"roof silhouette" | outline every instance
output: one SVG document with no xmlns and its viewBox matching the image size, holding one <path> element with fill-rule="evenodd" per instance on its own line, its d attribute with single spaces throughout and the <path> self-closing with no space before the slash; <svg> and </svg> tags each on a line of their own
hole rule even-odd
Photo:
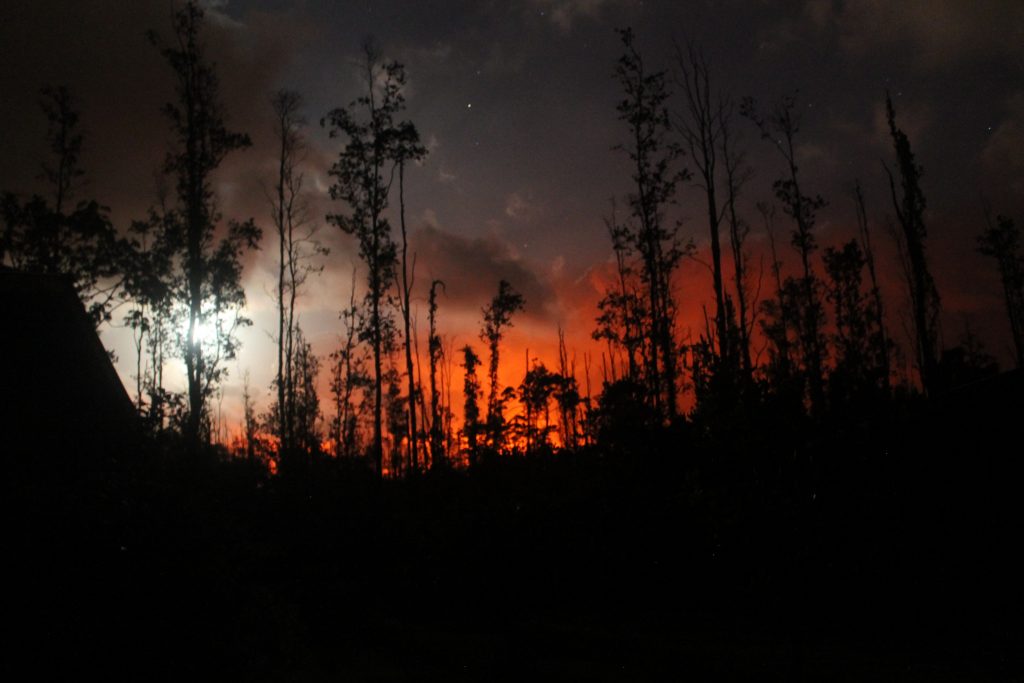
<svg viewBox="0 0 1024 683">
<path fill-rule="evenodd" d="M 4 321 L 0 335 L 0 393 L 2 434 L 8 445 L 53 448 L 75 451 L 98 450 L 123 444 L 137 432 L 137 422 L 133 405 L 92 323 L 69 281 L 59 276 L 25 273 L 5 268 L 0 271 L 0 320 Z"/>
</svg>

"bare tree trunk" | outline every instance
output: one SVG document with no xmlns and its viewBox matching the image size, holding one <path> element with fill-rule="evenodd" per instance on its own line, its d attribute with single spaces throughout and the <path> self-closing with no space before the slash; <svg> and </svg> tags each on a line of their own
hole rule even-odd
<svg viewBox="0 0 1024 683">
<path fill-rule="evenodd" d="M 428 305 L 429 329 L 428 350 L 430 366 L 430 400 L 431 404 L 430 445 L 431 465 L 436 468 L 443 462 L 445 457 L 442 441 L 442 433 L 441 416 L 439 410 L 440 397 L 437 382 L 437 365 L 441 357 L 441 340 L 437 335 L 436 324 L 437 302 L 436 295 L 438 286 L 444 288 L 444 283 L 439 280 L 434 280 L 430 288 Z"/>
<path fill-rule="evenodd" d="M 909 269 L 907 276 L 910 288 L 918 365 L 923 389 L 926 394 L 931 394 L 935 389 L 938 360 L 938 320 L 940 300 L 928 267 L 924 244 L 926 230 L 923 219 L 925 200 L 919 184 L 921 169 L 915 162 L 909 140 L 903 131 L 896 127 L 894 110 L 891 99 L 887 94 L 886 102 L 888 122 L 898 161 L 903 193 L 902 199 L 897 197 L 895 183 L 891 173 L 886 166 L 894 208 L 902 230 Z"/>
<path fill-rule="evenodd" d="M 685 55 L 677 46 L 676 61 L 681 73 L 678 81 L 682 87 L 685 98 L 685 114 L 677 118 L 677 126 L 700 175 L 698 186 L 705 192 L 712 259 L 713 286 L 716 306 L 715 313 L 715 332 L 720 360 L 728 367 L 731 363 L 729 343 L 729 322 L 725 305 L 720 236 L 721 212 L 716 195 L 716 171 L 719 140 L 723 134 L 722 110 L 713 106 L 708 65 L 702 53 L 691 45 Z"/>
<path fill-rule="evenodd" d="M 859 228 L 862 246 L 871 283 L 871 291 L 874 302 L 874 321 L 877 328 L 877 338 L 876 349 L 877 361 L 881 364 L 879 369 L 883 383 L 883 387 L 887 392 L 890 387 L 890 363 L 889 342 L 884 321 L 884 310 L 881 292 L 877 279 L 872 245 L 863 192 L 858 180 L 854 190 Z"/>
<path fill-rule="evenodd" d="M 784 293 L 781 272 L 782 265 L 777 254 L 774 223 L 775 211 L 774 207 L 762 203 L 757 206 L 762 215 L 769 240 L 770 250 L 772 261 L 772 270 L 776 287 L 776 297 L 779 303 L 779 313 L 781 317 L 782 329 L 782 334 L 778 337 L 776 350 L 780 364 L 780 368 L 784 375 L 789 376 L 791 372 L 791 353 L 788 332 L 793 326 L 793 322 L 788 318 L 788 307 L 784 305 L 783 299 Z"/>
<path fill-rule="evenodd" d="M 749 227 L 737 214 L 736 205 L 739 192 L 751 175 L 749 168 L 743 168 L 744 153 L 736 151 L 732 145 L 732 132 L 730 126 L 730 108 L 727 103 L 720 107 L 719 119 L 721 124 L 721 147 L 725 164 L 727 195 L 726 203 L 728 211 L 730 246 L 732 251 L 734 268 L 734 283 L 737 301 L 737 323 L 741 375 L 745 385 L 750 383 L 753 371 L 750 350 L 753 320 L 751 320 L 746 278 L 748 273 L 747 255 L 744 249 Z"/>
<path fill-rule="evenodd" d="M 407 378 L 408 376 L 408 418 L 409 456 L 410 466 L 414 468 L 419 466 L 418 430 L 416 414 L 416 387 L 411 344 L 411 312 L 410 308 L 411 290 L 415 275 L 415 256 L 413 257 L 412 272 L 410 273 L 407 255 L 408 248 L 407 231 L 405 217 L 404 186 L 404 159 L 398 162 L 399 180 L 400 223 L 402 239 L 402 278 L 401 287 L 404 330 L 404 344 Z"/>
<path fill-rule="evenodd" d="M 278 311 L 277 377 L 279 454 L 289 450 L 285 377 L 286 371 L 285 339 L 286 319 L 285 305 L 286 271 L 285 198 L 286 173 L 288 154 L 288 145 L 287 114 L 284 106 L 278 106 L 278 102 L 274 102 L 277 119 L 277 132 L 280 137 L 279 163 L 278 168 L 276 226 L 278 230 L 279 246 L 278 291 L 277 289 Z"/>
</svg>

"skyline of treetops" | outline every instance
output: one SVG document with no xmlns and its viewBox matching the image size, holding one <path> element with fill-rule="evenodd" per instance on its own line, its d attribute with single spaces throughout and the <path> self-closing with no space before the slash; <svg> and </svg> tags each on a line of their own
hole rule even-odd
<svg viewBox="0 0 1024 683">
<path fill-rule="evenodd" d="M 2 264 L 18 269 L 71 276 L 149 430 L 180 432 L 186 443 L 221 442 L 240 454 L 276 459 L 281 451 L 367 457 L 377 471 L 397 472 L 473 462 L 484 452 L 539 452 L 592 445 L 632 406 L 634 424 L 657 428 L 685 418 L 709 429 L 769 404 L 812 419 L 896 395 L 936 395 L 996 370 L 1020 367 L 1024 346 L 1024 249 L 1020 242 L 1021 206 L 998 186 L 951 211 L 944 195 L 946 165 L 930 162 L 944 151 L 924 143 L 918 109 L 895 84 L 879 83 L 861 107 L 880 120 L 860 144 L 876 153 L 872 165 L 844 163 L 842 146 L 828 148 L 823 105 L 810 84 L 780 81 L 764 92 L 736 91 L 729 65 L 699 40 L 650 47 L 643 30 L 602 30 L 603 49 L 618 55 L 590 66 L 608 82 L 581 127 L 600 121 L 602 169 L 579 163 L 577 185 L 558 188 L 565 208 L 511 182 L 498 194 L 500 220 L 473 221 L 458 208 L 461 188 L 442 206 L 434 202 L 434 186 L 454 187 L 466 177 L 451 167 L 450 138 L 438 138 L 430 90 L 419 85 L 417 55 L 368 38 L 337 67 L 330 94 L 284 83 L 254 98 L 260 113 L 232 111 L 237 86 L 217 60 L 239 30 L 221 11 L 190 2 L 178 7 L 172 25 L 151 26 L 134 51 L 161 62 L 159 128 L 127 126 L 122 144 L 155 150 L 162 162 L 138 170 L 151 189 L 121 206 L 92 170 L 116 152 L 90 134 L 97 123 L 72 79 L 38 84 L 32 143 L 16 183 L 4 176 Z M 615 191 L 579 210 L 574 190 L 593 198 L 593 186 Z M 459 103 L 458 116 L 477 116 L 481 105 Z M 518 160 L 488 153 L 498 170 Z M 948 229 L 955 214 L 963 226 L 956 235 Z M 983 265 L 967 274 L 960 263 Z"/>
</svg>

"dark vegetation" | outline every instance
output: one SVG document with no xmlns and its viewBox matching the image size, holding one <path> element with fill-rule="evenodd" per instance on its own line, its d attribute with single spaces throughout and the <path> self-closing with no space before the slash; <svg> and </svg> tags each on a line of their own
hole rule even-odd
<svg viewBox="0 0 1024 683">
<path fill-rule="evenodd" d="M 787 422 L 765 412 L 732 434 L 701 437 L 692 427 L 628 432 L 635 438 L 552 457 L 541 454 L 383 481 L 347 460 L 318 459 L 309 471 L 272 477 L 252 462 L 209 455 L 183 460 L 180 440 L 126 453 L 116 461 L 80 452 L 18 458 L 8 470 L 7 617 L 19 619 L 7 642 L 40 672 L 61 666 L 135 679 L 203 678 L 219 672 L 261 680 L 300 679 L 398 680 L 413 675 L 512 680 L 543 675 L 646 681 L 687 674 L 730 679 L 1010 680 L 1020 669 L 1021 560 L 1016 545 L 1022 532 L 1019 459 L 1014 458 L 1020 375 L 992 379 L 934 403 L 913 401 L 880 406 L 860 422 L 833 415 L 819 423 Z"/>
<path fill-rule="evenodd" d="M 628 29 L 615 75 L 631 180 L 622 216 L 614 203 L 607 221 L 617 276 L 599 306 L 593 337 L 606 345 L 600 391 L 591 392 L 589 357 L 584 388 L 561 331 L 557 370 L 533 360 L 518 386 L 499 386 L 504 335 L 528 302 L 504 279 L 481 314 L 482 351 L 467 344 L 456 353 L 464 369 L 461 426 L 454 421 L 450 369 L 457 357 L 443 335 L 445 283 L 433 280 L 429 292 L 429 391 L 423 390 L 411 300 L 416 267 L 405 226 L 404 167 L 427 154 L 412 123 L 402 119 L 404 70 L 366 42 L 361 67 L 365 92 L 321 121 L 342 146 L 329 172 L 338 211 L 326 220 L 355 238 L 364 270 L 341 315 L 341 346 L 328 360 L 334 414 L 325 430 L 315 383 L 321 367 L 299 326 L 296 299 L 325 256 L 303 199 L 301 97 L 285 89 L 271 96 L 280 161 L 270 202 L 278 256 L 275 403 L 259 416 L 246 386 L 244 436 L 230 447 L 216 442 L 209 403 L 238 349 L 234 331 L 244 323 L 241 256 L 261 238 L 254 221 L 221 223 L 209 177 L 226 154 L 246 148 L 249 137 L 229 130 L 218 104 L 216 74 L 202 51 L 202 9 L 190 2 L 176 13 L 175 38 L 160 50 L 176 78 L 175 100 L 165 108 L 175 142 L 164 169 L 176 192 L 120 236 L 96 200 L 69 207 L 80 180 L 78 116 L 66 89 L 44 92 L 53 160 L 43 168 L 53 197 L 3 196 L 3 358 L 18 365 L 4 387 L 7 668 L 39 679 L 73 671 L 125 679 L 396 680 L 407 678 L 661 680 L 674 678 L 772 680 L 1012 680 L 1022 669 L 1024 566 L 1016 551 L 1024 526 L 1020 496 L 1021 342 L 1024 261 L 1018 228 L 1004 215 L 988 221 L 977 248 L 995 258 L 1019 369 L 1002 373 L 968 328 L 959 346 L 942 348 L 939 295 L 929 270 L 923 171 L 886 98 L 895 165 L 889 173 L 896 238 L 909 296 L 914 377 L 895 371 L 897 345 L 888 331 L 865 197 L 856 183 L 857 237 L 819 251 L 815 219 L 827 201 L 811 192 L 794 150 L 801 126 L 794 97 L 768 107 L 717 92 L 698 48 L 676 53 L 683 105 L 673 113 L 669 74 L 647 66 Z M 672 278 L 684 260 L 701 258 L 670 216 L 678 185 L 696 182 L 706 196 L 714 306 L 698 336 L 683 343 L 674 322 L 686 296 Z M 753 175 L 745 162 L 740 120 L 779 152 L 785 171 L 760 209 L 771 250 L 765 292 L 755 285 L 748 224 L 736 206 Z M 93 332 L 121 303 L 136 338 L 135 400 L 118 385 Z M 171 358 L 187 367 L 187 394 L 165 388 L 161 372 Z M 786 226 L 797 274 L 788 276 L 784 260 Z M 67 324 L 46 332 L 48 314 Z"/>
</svg>

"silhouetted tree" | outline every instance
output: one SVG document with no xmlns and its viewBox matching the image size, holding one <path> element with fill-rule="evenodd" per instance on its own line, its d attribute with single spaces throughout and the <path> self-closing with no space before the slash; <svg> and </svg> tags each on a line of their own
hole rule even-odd
<svg viewBox="0 0 1024 683">
<path fill-rule="evenodd" d="M 968 315 L 963 316 L 963 326 L 958 345 L 944 350 L 940 362 L 936 367 L 935 386 L 936 390 L 957 388 L 998 374 L 999 368 L 997 361 L 992 357 L 972 328 Z"/>
<path fill-rule="evenodd" d="M 391 236 L 391 226 L 385 214 L 396 165 L 396 145 L 403 130 L 411 124 L 396 123 L 395 118 L 406 107 L 402 91 L 405 81 L 404 67 L 396 62 L 383 62 L 376 46 L 368 40 L 363 46 L 362 72 L 364 93 L 344 108 L 335 108 L 320 123 L 329 127 L 330 137 L 346 136 L 346 144 L 328 173 L 336 180 L 330 189 L 330 198 L 343 200 L 349 207 L 350 214 L 332 214 L 327 218 L 346 233 L 357 237 L 361 257 L 367 265 L 367 291 L 365 299 L 368 313 L 360 339 L 370 343 L 373 350 L 374 394 L 373 456 L 378 473 L 382 472 L 383 444 L 383 357 L 386 352 L 386 329 L 392 325 L 387 306 L 387 295 L 394 280 L 397 261 L 397 248 Z"/>
<path fill-rule="evenodd" d="M 882 375 L 883 389 L 888 392 L 890 385 L 892 346 L 887 333 L 884 318 L 884 309 L 881 291 L 878 281 L 872 244 L 863 191 L 858 180 L 855 185 L 854 196 L 856 205 L 861 247 L 863 251 L 871 285 L 871 295 L 873 304 L 871 311 L 874 317 L 874 332 L 872 338 L 872 345 L 874 360 Z"/>
<path fill-rule="evenodd" d="M 294 342 L 293 366 L 292 375 L 295 381 L 292 410 L 294 415 L 293 430 L 295 448 L 308 458 L 320 452 L 320 445 L 322 436 L 319 423 L 321 418 L 319 399 L 317 389 L 317 381 L 321 365 L 320 360 L 312 351 L 311 345 L 306 341 L 300 326 L 296 325 L 293 336 Z"/>
<path fill-rule="evenodd" d="M 559 381 L 555 389 L 554 396 L 559 408 L 559 423 L 561 439 L 563 448 L 574 449 L 578 447 L 579 427 L 579 409 L 582 401 L 575 375 L 575 353 L 570 363 L 566 347 L 564 331 L 560 327 L 558 331 L 559 335 Z"/>
<path fill-rule="evenodd" d="M 413 334 L 411 328 L 411 293 L 415 277 L 415 253 L 410 264 L 408 252 L 408 239 L 405 214 L 404 173 L 406 163 L 420 161 L 426 156 L 427 150 L 420 142 L 418 131 L 410 122 L 401 122 L 394 131 L 394 158 L 398 168 L 400 221 L 401 235 L 401 279 L 396 281 L 400 294 L 400 309 L 402 314 L 404 327 L 403 345 L 405 354 L 406 373 L 408 386 L 408 415 L 409 459 L 412 467 L 418 467 L 419 456 L 416 404 L 421 397 L 416 385 L 413 358 Z"/>
<path fill-rule="evenodd" d="M 164 385 L 163 374 L 167 360 L 180 354 L 180 330 L 183 325 L 185 311 L 181 305 L 180 294 L 183 289 L 184 275 L 180 261 L 184 246 L 183 225 L 177 212 L 167 207 L 167 193 L 163 175 L 156 175 L 158 203 L 150 209 L 146 218 L 132 221 L 122 258 L 125 277 L 124 294 L 131 303 L 131 308 L 125 317 L 125 323 L 132 329 L 137 353 L 137 381 L 141 376 L 141 389 L 149 401 L 143 413 L 147 427 L 156 434 L 168 427 L 167 418 L 177 411 L 184 398 L 181 393 L 168 390 Z M 146 358 L 144 366 L 142 357 L 144 345 Z M 141 395 L 138 410 L 143 411 Z"/>
<path fill-rule="evenodd" d="M 750 340 L 756 317 L 749 311 L 751 297 L 756 299 L 757 293 L 750 293 L 748 279 L 748 255 L 745 244 L 750 228 L 737 210 L 737 199 L 743 186 L 753 174 L 745 164 L 745 154 L 735 148 L 736 136 L 731 128 L 732 106 L 728 100 L 720 100 L 713 109 L 709 94 L 705 92 L 703 104 L 694 106 L 706 122 L 702 126 L 714 126 L 714 138 L 696 147 L 692 153 L 705 161 L 698 161 L 702 176 L 713 177 L 715 168 L 721 160 L 725 199 L 720 206 L 712 196 L 714 191 L 705 190 L 709 204 L 709 217 L 712 203 L 716 208 L 716 232 L 720 232 L 722 223 L 727 225 L 733 260 L 734 294 L 723 291 L 721 312 L 716 308 L 715 318 L 709 319 L 706 310 L 704 331 L 695 342 L 688 345 L 692 384 L 696 401 L 693 417 L 701 417 L 706 424 L 708 420 L 730 420 L 741 396 L 751 396 L 753 369 L 750 351 Z M 691 85 L 690 89 L 700 93 L 709 88 L 705 77 L 691 76 L 704 85 Z M 707 69 L 701 58 L 695 57 L 695 74 Z M 721 247 L 717 263 L 711 262 L 711 271 L 721 270 Z M 705 151 L 705 145 L 715 143 L 714 151 Z"/>
<path fill-rule="evenodd" d="M 990 217 L 986 215 L 987 227 L 978 239 L 978 248 L 979 252 L 996 260 L 1002 286 L 1005 304 L 1015 351 L 1015 360 L 1017 368 L 1024 368 L 1024 249 L 1022 245 L 1020 231 L 1012 219 L 999 215 L 993 224 Z"/>
<path fill-rule="evenodd" d="M 737 201 L 743 187 L 753 175 L 752 169 L 746 165 L 746 153 L 737 148 L 737 136 L 732 127 L 733 105 L 727 100 L 721 103 L 718 116 L 721 127 L 720 145 L 725 175 L 726 200 L 723 208 L 728 222 L 730 246 L 732 252 L 735 301 L 735 344 L 737 345 L 742 385 L 749 385 L 754 368 L 751 357 L 751 336 L 756 320 L 753 309 L 757 302 L 759 287 L 754 292 L 750 292 L 749 275 L 749 256 L 745 245 L 750 232 L 750 226 L 737 212 Z"/>
<path fill-rule="evenodd" d="M 274 382 L 279 409 L 276 413 L 278 422 L 273 425 L 282 453 L 287 453 L 296 443 L 297 432 L 296 395 L 301 390 L 292 371 L 296 366 L 295 357 L 299 351 L 293 335 L 298 328 L 296 316 L 296 302 L 302 286 L 310 273 L 320 272 L 323 266 L 310 262 L 315 255 L 327 255 L 327 250 L 314 238 L 320 226 L 309 219 L 303 191 L 304 177 L 297 167 L 306 150 L 302 130 L 305 123 L 300 113 L 302 98 L 298 93 L 283 89 L 271 94 L 270 103 L 274 116 L 273 131 L 277 148 L 277 174 L 270 200 L 274 225 L 278 236 L 278 278 L 276 295 L 278 307 L 277 353 L 278 367 Z"/>
<path fill-rule="evenodd" d="M 717 356 L 716 366 L 727 375 L 731 373 L 734 361 L 729 344 L 731 332 L 727 314 L 723 278 L 720 227 L 726 207 L 720 204 L 717 194 L 718 164 L 724 130 L 723 112 L 719 97 L 713 94 L 707 61 L 703 53 L 691 44 L 685 52 L 676 46 L 677 81 L 684 96 L 683 111 L 675 117 L 675 125 L 697 170 L 695 184 L 704 192 L 710 237 L 712 281 L 715 300 L 714 335 L 708 342 Z"/>
<path fill-rule="evenodd" d="M 48 126 L 47 138 L 54 161 L 53 165 L 44 162 L 41 177 L 53 186 L 55 211 L 60 215 L 64 210 L 64 202 L 73 198 L 76 185 L 80 183 L 84 172 L 79 166 L 79 160 L 83 139 L 79 126 L 80 114 L 77 109 L 73 98 L 66 86 L 59 86 L 55 88 L 45 87 L 42 91 L 43 98 L 41 105 L 47 118 Z"/>
<path fill-rule="evenodd" d="M 762 217 L 769 243 L 771 258 L 771 269 L 775 285 L 775 297 L 761 302 L 761 328 L 768 345 L 769 361 L 766 370 L 770 386 L 778 393 L 788 393 L 794 382 L 795 370 L 794 346 L 799 337 L 798 321 L 799 313 L 797 283 L 790 277 L 784 281 L 782 275 L 782 264 L 777 251 L 775 235 L 775 206 L 760 202 L 757 207 Z"/>
<path fill-rule="evenodd" d="M 550 434 L 556 429 L 550 423 L 550 403 L 557 390 L 563 383 L 563 379 L 560 375 L 550 372 L 543 363 L 534 362 L 533 366 L 526 374 L 518 389 L 518 397 L 525 410 L 523 424 L 523 440 L 526 452 L 530 453 L 539 449 L 550 448 Z M 543 416 L 543 426 L 537 424 Z"/>
<path fill-rule="evenodd" d="M 390 361 L 394 359 L 389 359 L 389 365 L 384 375 L 386 389 L 385 396 L 385 413 L 387 420 L 387 428 L 391 443 L 391 448 L 389 454 L 389 474 L 393 477 L 401 476 L 406 470 L 403 463 L 403 439 L 408 436 L 408 419 L 406 411 L 407 405 L 401 394 L 401 378 L 399 370 Z"/>
<path fill-rule="evenodd" d="M 597 443 L 609 450 L 631 450 L 643 445 L 645 439 L 637 439 L 637 434 L 645 434 L 660 424 L 662 416 L 655 411 L 645 396 L 647 388 L 628 379 L 620 379 L 616 381 L 605 383 L 591 416 L 592 428 L 595 433 Z"/>
<path fill-rule="evenodd" d="M 923 390 L 928 394 L 934 389 L 933 380 L 938 360 L 940 299 L 928 266 L 925 244 L 927 233 L 923 215 L 926 204 L 920 185 L 922 167 L 916 163 L 908 138 L 904 132 L 896 126 L 893 104 L 887 92 L 886 97 L 887 120 L 896 155 L 903 197 L 898 197 L 893 175 L 886 165 L 894 208 L 900 228 L 898 240 L 911 300 L 916 359 Z"/>
<path fill-rule="evenodd" d="M 825 269 L 829 279 L 826 297 L 834 308 L 835 330 L 832 336 L 835 353 L 835 365 L 829 378 L 829 384 L 833 400 L 841 404 L 869 399 L 884 387 L 886 369 L 879 364 L 880 359 L 873 353 L 878 334 L 875 326 L 877 319 L 873 310 L 873 300 L 867 297 L 862 289 L 863 273 L 866 261 L 857 240 L 851 240 L 840 249 L 826 248 L 824 254 Z"/>
<path fill-rule="evenodd" d="M 121 257 L 124 276 L 124 294 L 132 304 L 123 321 L 132 331 L 136 357 L 136 399 L 138 412 L 145 415 L 152 430 L 158 431 L 164 428 L 164 405 L 167 399 L 163 385 L 162 375 L 166 357 L 174 353 L 172 341 L 180 323 L 180 310 L 175 304 L 174 294 L 180 286 L 181 273 L 177 271 L 175 258 L 183 246 L 180 222 L 163 207 L 164 197 L 161 190 L 160 209 L 151 209 L 146 219 L 133 221 Z M 144 405 L 144 395 L 149 398 L 148 409 Z"/>
<path fill-rule="evenodd" d="M 250 377 L 247 369 L 243 375 L 243 424 L 245 448 L 245 455 L 249 460 L 253 460 L 257 454 L 258 431 L 258 423 L 255 406 L 250 388 Z"/>
<path fill-rule="evenodd" d="M 357 334 L 361 326 L 358 307 L 355 300 L 356 273 L 353 269 L 353 278 L 349 304 L 341 313 L 343 328 L 341 347 L 331 354 L 332 368 L 330 387 L 335 409 L 335 413 L 331 423 L 330 436 L 334 443 L 336 457 L 354 457 L 360 453 L 360 421 L 365 411 L 367 402 L 362 395 L 374 384 L 366 367 L 369 361 L 364 348 L 358 344 Z"/>
<path fill-rule="evenodd" d="M 489 382 L 489 389 L 487 405 L 486 426 L 489 446 L 496 451 L 500 451 L 503 441 L 504 424 L 503 403 L 499 394 L 500 387 L 498 378 L 499 362 L 499 347 L 506 327 L 512 327 L 512 315 L 524 308 L 525 300 L 506 280 L 500 280 L 498 292 L 488 306 L 483 309 L 483 325 L 479 337 L 488 346 L 489 354 L 488 376 Z"/>
<path fill-rule="evenodd" d="M 144 368 L 144 361 L 148 358 L 145 352 L 147 337 L 151 329 L 151 320 L 147 313 L 144 300 L 133 298 L 133 305 L 130 311 L 124 316 L 124 324 L 132 330 L 132 340 L 135 353 L 135 372 L 136 394 L 135 398 L 136 410 L 141 416 L 144 412 L 145 400 L 145 384 L 149 369 Z M 126 287 L 128 282 L 126 277 Z"/>
<path fill-rule="evenodd" d="M 64 276 L 70 280 L 95 325 L 110 320 L 113 303 L 123 283 L 124 243 L 119 239 L 108 217 L 109 209 L 92 200 L 82 200 L 70 208 L 85 175 L 80 165 L 80 157 L 84 136 L 80 128 L 80 115 L 74 98 L 66 87 L 43 88 L 40 103 L 47 120 L 47 141 L 51 157 L 43 163 L 40 177 L 53 193 L 49 200 L 37 194 L 24 201 L 12 193 L 5 193 L 0 200 L 0 210 L 4 223 L 3 237 L 0 241 L 0 263 L 23 271 Z"/>
<path fill-rule="evenodd" d="M 437 301 L 437 294 L 438 288 L 444 289 L 444 283 L 440 280 L 434 280 L 431 284 L 429 292 L 428 303 L 429 336 L 428 341 L 430 393 L 430 418 L 429 439 L 431 466 L 437 468 L 445 462 L 445 456 L 443 439 L 444 435 L 441 412 L 443 408 L 441 401 L 440 388 L 437 376 L 443 353 L 442 341 L 437 331 L 436 318 L 438 308 Z"/>
<path fill-rule="evenodd" d="M 215 243 L 214 232 L 220 219 L 211 185 L 211 175 L 229 153 L 250 146 L 249 136 L 227 130 L 219 98 L 219 84 L 212 63 L 207 60 L 201 37 L 204 13 L 196 1 L 190 1 L 174 13 L 174 44 L 161 46 L 154 32 L 148 34 L 174 73 L 176 102 L 170 102 L 163 107 L 175 139 L 175 149 L 166 156 L 165 171 L 176 178 L 184 240 L 184 286 L 179 295 L 188 312 L 188 330 L 182 342 L 188 385 L 188 413 L 185 428 L 186 439 L 192 449 L 198 447 L 209 395 L 226 371 L 219 362 L 234 357 L 239 343 L 233 333 L 236 327 L 250 322 L 236 313 L 245 302 L 244 291 L 240 284 L 242 251 L 257 247 L 260 231 L 251 220 L 243 223 L 232 221 L 224 238 Z M 203 326 L 211 330 L 212 340 L 204 339 L 200 332 Z"/>
<path fill-rule="evenodd" d="M 685 170 L 673 168 L 681 153 L 680 148 L 669 140 L 671 125 L 666 105 L 669 96 L 665 71 L 649 72 L 635 47 L 632 30 L 619 30 L 625 53 L 618 61 L 615 74 L 625 94 L 617 107 L 619 118 L 629 126 L 629 142 L 618 148 L 625 150 L 633 166 L 632 179 L 636 190 L 629 195 L 630 212 L 637 225 L 629 231 L 629 239 L 639 254 L 642 266 L 641 277 L 646 289 L 647 328 L 643 334 L 649 341 L 645 362 L 645 376 L 652 404 L 665 418 L 671 419 L 676 415 L 678 386 L 677 353 L 674 331 L 675 303 L 671 286 L 672 276 L 683 254 L 675 226 L 667 227 L 663 209 L 673 201 L 678 182 L 689 177 Z"/>
<path fill-rule="evenodd" d="M 644 356 L 645 338 L 643 332 L 645 317 L 643 299 L 639 291 L 640 284 L 632 262 L 633 252 L 631 231 L 629 227 L 618 222 L 615 199 L 611 199 L 611 215 L 604 221 L 611 240 L 616 266 L 616 286 L 608 291 L 598 304 L 600 314 L 596 320 L 597 326 L 592 335 L 595 340 L 607 342 L 612 363 L 612 376 L 616 376 L 615 357 L 620 349 L 626 356 L 626 377 L 632 381 L 640 381 L 640 365 L 639 358 Z"/>
<path fill-rule="evenodd" d="M 478 435 L 480 431 L 480 417 L 479 398 L 481 389 L 476 369 L 481 363 L 480 359 L 470 346 L 466 345 L 462 350 L 463 357 L 464 381 L 463 389 L 464 399 L 464 411 L 463 430 L 467 445 L 469 465 L 475 465 L 478 461 Z"/>
<path fill-rule="evenodd" d="M 820 293 L 821 285 L 813 270 L 811 257 L 817 247 L 814 231 L 817 212 L 827 204 L 820 196 L 804 195 L 799 180 L 799 170 L 794 139 L 800 128 L 800 117 L 796 109 L 795 96 L 785 96 L 779 104 L 766 114 L 759 112 L 752 98 L 745 98 L 740 111 L 759 128 L 763 139 L 770 141 L 786 162 L 787 176 L 775 181 L 773 187 L 775 195 L 794 224 L 790 242 L 800 256 L 802 271 L 800 281 L 799 340 L 804 371 L 812 410 L 821 410 L 823 401 L 825 344 L 822 336 L 823 316 Z"/>
</svg>

